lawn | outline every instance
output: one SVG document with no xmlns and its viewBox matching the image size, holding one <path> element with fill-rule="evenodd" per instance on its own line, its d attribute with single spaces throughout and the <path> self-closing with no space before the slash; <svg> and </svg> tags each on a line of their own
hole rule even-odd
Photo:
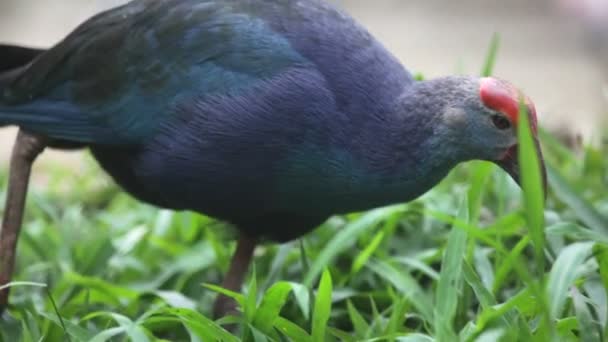
<svg viewBox="0 0 608 342">
<path fill-rule="evenodd" d="M 0 320 L 0 341 L 460 341 L 598 341 L 608 339 L 608 149 L 586 148 L 579 154 L 573 153 L 544 131 L 541 136 L 550 178 L 548 197 L 544 202 L 532 159 L 524 162 L 524 193 L 495 165 L 483 162 L 470 162 L 457 167 L 441 184 L 414 202 L 333 218 L 303 239 L 282 245 L 265 244 L 257 249 L 255 263 L 242 294 L 235 294 L 244 314 L 215 323 L 210 317 L 212 304 L 234 248 L 235 231 L 230 226 L 198 214 L 161 210 L 138 202 L 122 192 L 99 170 L 89 156 L 86 170 L 77 174 L 58 165 L 48 169 L 48 184 L 31 189 L 25 223 L 19 244 L 17 272 L 12 288 L 12 307 Z M 235 336 L 222 329 L 219 323 L 238 322 Z M 7 177 L 0 173 L 2 198 L 5 194 Z M 526 142 L 530 135 L 522 128 L 522 137 Z"/>
</svg>

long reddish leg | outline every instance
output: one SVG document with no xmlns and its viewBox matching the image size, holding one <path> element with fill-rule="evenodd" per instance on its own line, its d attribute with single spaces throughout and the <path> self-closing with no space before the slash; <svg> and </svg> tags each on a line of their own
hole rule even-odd
<svg viewBox="0 0 608 342">
<path fill-rule="evenodd" d="M 222 288 L 237 292 L 240 291 L 246 274 L 251 263 L 256 245 L 256 240 L 250 238 L 243 235 L 238 239 L 236 250 L 231 260 L 231 264 L 222 284 Z M 215 301 L 213 313 L 215 318 L 221 318 L 228 314 L 236 313 L 236 302 L 230 298 L 220 294 Z"/>
<path fill-rule="evenodd" d="M 47 144 L 45 138 L 20 130 L 18 133 L 12 153 L 10 165 L 8 189 L 4 211 L 4 215 L 0 235 L 0 286 L 8 284 L 11 280 L 14 268 L 17 243 L 22 224 L 25 203 L 31 170 L 32 165 L 39 154 L 43 151 Z M 5 309 L 8 304 L 9 288 L 0 290 L 0 313 Z"/>
</svg>

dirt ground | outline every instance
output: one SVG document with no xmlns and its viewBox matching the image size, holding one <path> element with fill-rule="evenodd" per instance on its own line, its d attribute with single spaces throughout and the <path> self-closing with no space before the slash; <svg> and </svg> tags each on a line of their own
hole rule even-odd
<svg viewBox="0 0 608 342">
<path fill-rule="evenodd" d="M 586 48 L 584 32 L 575 20 L 556 12 L 549 1 L 509 0 L 379 0 L 375 1 L 343 0 L 338 2 L 362 22 L 413 71 L 422 72 L 428 77 L 459 73 L 476 74 L 480 71 L 488 44 L 494 32 L 501 34 L 501 47 L 495 73 L 499 76 L 510 80 L 525 90 L 536 103 L 540 114 L 541 124 L 551 128 L 566 127 L 590 138 L 599 136 L 599 121 L 606 121 L 606 98 L 603 92 L 603 75 L 607 74 L 598 61 L 591 56 Z M 0 41 L 47 47 L 56 42 L 84 19 L 104 8 L 122 2 L 114 0 L 46 0 L 43 5 L 39 0 L 0 0 Z M 80 153 L 55 153 L 45 153 L 40 163 L 80 163 Z M 0 134 L 0 164 L 6 163 L 15 129 L 1 129 Z"/>
</svg>

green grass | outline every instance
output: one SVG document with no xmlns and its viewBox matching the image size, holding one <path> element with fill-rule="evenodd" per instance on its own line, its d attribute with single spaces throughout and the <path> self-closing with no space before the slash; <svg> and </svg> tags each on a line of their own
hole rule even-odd
<svg viewBox="0 0 608 342">
<path fill-rule="evenodd" d="M 234 247 L 232 228 L 199 214 L 170 212 L 141 204 L 121 192 L 93 164 L 78 175 L 57 166 L 48 171 L 48 185 L 33 187 L 28 202 L 25 225 L 19 244 L 16 282 L 12 284 L 12 307 L 0 320 L 0 341 L 428 341 L 600 341 L 608 338 L 608 150 L 588 147 L 580 157 L 575 155 L 545 132 L 541 132 L 550 179 L 548 198 L 544 201 L 534 158 L 522 158 L 524 193 L 501 170 L 486 162 L 471 162 L 456 168 L 441 184 L 414 202 L 333 218 L 301 240 L 282 245 L 267 244 L 257 249 L 255 264 L 241 293 L 226 292 L 218 288 Z M 218 290 L 237 299 L 244 314 L 214 322 L 211 318 L 211 306 Z M 522 155 L 529 155 L 531 144 L 529 130 L 521 129 Z M 221 328 L 220 323 L 236 322 L 239 328 L 235 336 Z M 496 38 L 487 60 L 493 60 L 498 46 Z M 0 173 L 0 182 L 5 196 L 6 175 Z M 487 62 L 483 74 L 491 74 L 493 62 Z"/>
</svg>

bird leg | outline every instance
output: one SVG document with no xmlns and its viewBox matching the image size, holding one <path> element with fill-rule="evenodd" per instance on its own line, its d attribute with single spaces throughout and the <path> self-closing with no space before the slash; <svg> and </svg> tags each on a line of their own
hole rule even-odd
<svg viewBox="0 0 608 342">
<path fill-rule="evenodd" d="M 246 274 L 253 257 L 254 251 L 257 243 L 255 239 L 250 238 L 244 235 L 241 235 L 237 243 L 236 250 L 232 258 L 230 266 L 222 284 L 222 288 L 236 292 L 240 291 Z M 226 316 L 228 314 L 236 314 L 237 303 L 231 298 L 224 295 L 220 294 L 215 301 L 213 313 L 216 319 Z"/>
<path fill-rule="evenodd" d="M 11 158 L 10 165 L 8 188 L 3 218 L 0 235 L 0 286 L 8 284 L 11 280 L 14 267 L 17 242 L 21 227 L 31 168 L 34 161 L 47 145 L 47 142 L 45 138 L 20 130 L 17 135 Z M 8 304 L 9 288 L 0 290 L 0 314 Z"/>
</svg>

